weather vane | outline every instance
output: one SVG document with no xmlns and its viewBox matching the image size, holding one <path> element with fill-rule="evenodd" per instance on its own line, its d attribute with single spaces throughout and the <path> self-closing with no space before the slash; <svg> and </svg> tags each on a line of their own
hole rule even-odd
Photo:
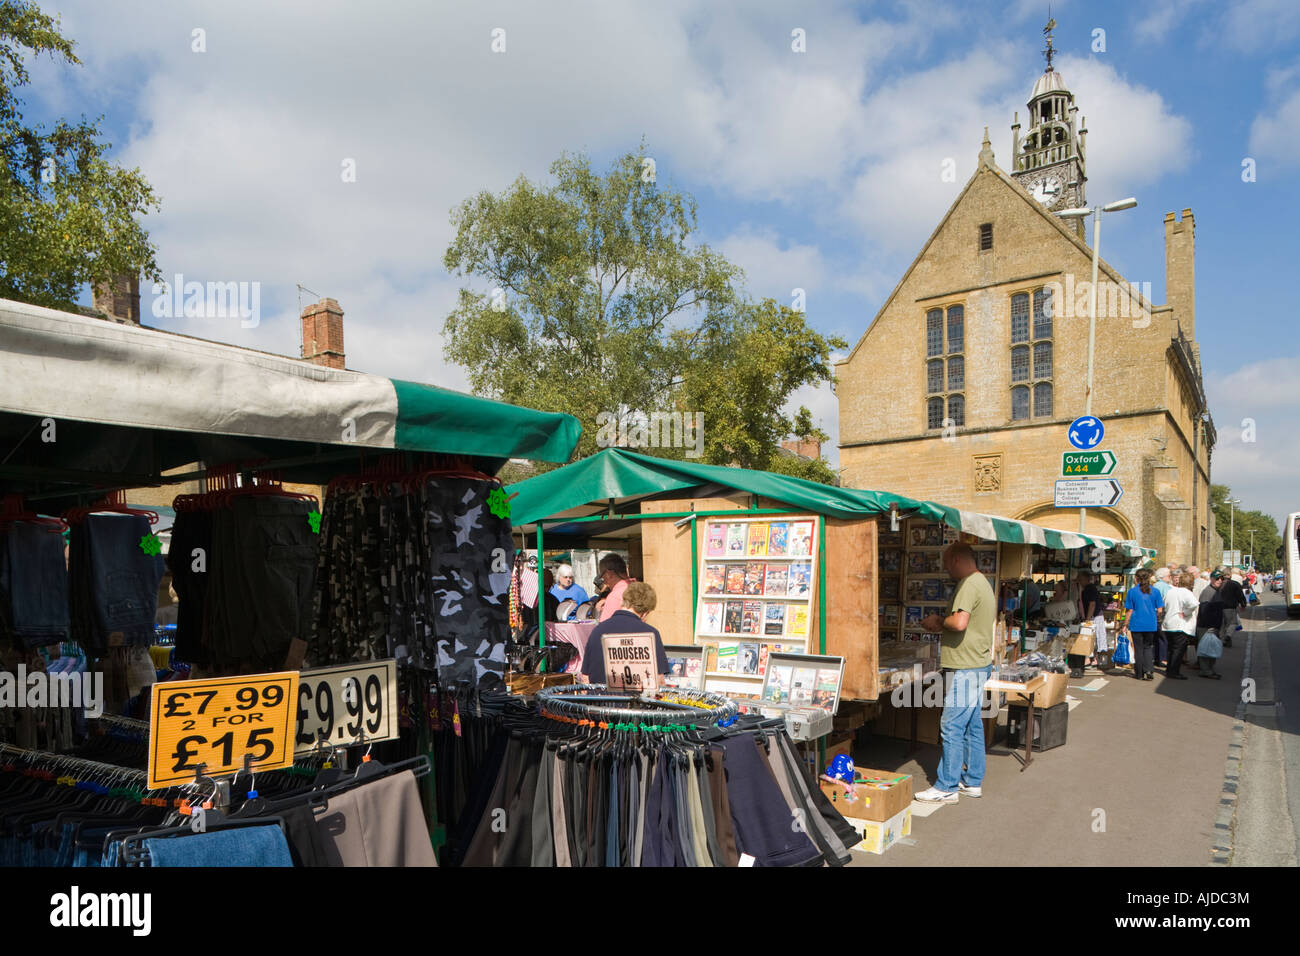
<svg viewBox="0 0 1300 956">
<path fill-rule="evenodd" d="M 1057 25 L 1055 20 L 1051 18 L 1049 5 L 1049 19 L 1043 30 L 1046 39 L 1047 45 L 1044 51 L 1047 63 L 1046 72 L 1052 71 L 1052 58 L 1054 53 L 1052 32 Z"/>
</svg>

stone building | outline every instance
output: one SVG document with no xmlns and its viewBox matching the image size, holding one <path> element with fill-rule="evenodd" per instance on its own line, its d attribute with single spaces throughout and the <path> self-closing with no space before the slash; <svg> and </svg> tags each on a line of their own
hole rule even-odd
<svg viewBox="0 0 1300 956">
<path fill-rule="evenodd" d="M 1061 477 L 1069 423 L 1085 413 L 1089 357 L 1089 299 L 1093 258 L 1082 220 L 1058 214 L 1086 204 L 1085 135 L 1072 95 L 1050 62 L 1034 86 L 1024 136 L 1016 117 L 1010 173 L 998 168 L 986 133 L 977 169 L 848 356 L 837 368 L 842 483 L 850 487 L 879 488 L 1066 530 L 1080 529 L 1080 511 L 1054 508 L 1054 483 Z M 1112 475 L 1124 492 L 1114 507 L 1088 509 L 1085 530 L 1159 549 L 1158 560 L 1207 564 L 1216 534 L 1209 505 L 1210 459 L 1216 436 L 1206 405 L 1195 325 L 1194 216 L 1186 209 L 1164 215 L 1167 303 L 1151 303 L 1149 283 L 1131 284 L 1104 259 L 1099 262 L 1092 412 L 1106 425 L 1102 447 L 1118 459 Z"/>
</svg>

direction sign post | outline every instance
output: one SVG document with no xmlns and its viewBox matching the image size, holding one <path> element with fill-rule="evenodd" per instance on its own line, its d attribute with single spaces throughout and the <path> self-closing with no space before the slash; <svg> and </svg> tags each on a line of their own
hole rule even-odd
<svg viewBox="0 0 1300 956">
<path fill-rule="evenodd" d="M 1067 436 L 1071 446 L 1084 451 L 1091 452 L 1098 448 L 1105 434 L 1105 427 L 1101 420 L 1091 415 L 1092 380 L 1092 329 L 1090 329 L 1089 366 L 1086 414 L 1074 420 L 1067 429 Z M 1079 518 L 1079 530 L 1082 535 L 1086 530 L 1086 505 L 1081 503 L 1075 506 L 1080 507 Z M 1056 507 L 1068 507 L 1061 504 L 1060 481 L 1057 485 Z M 1063 458 L 1063 473 L 1068 474 L 1065 463 Z M 1111 454 L 1111 469 L 1115 457 Z M 1096 474 L 1105 474 L 1109 472 L 1100 472 Z M 1082 472 L 1089 475 L 1094 472 Z"/>
<path fill-rule="evenodd" d="M 1061 474 L 1066 477 L 1081 476 L 1104 476 L 1112 473 L 1116 464 L 1116 459 L 1113 453 L 1107 450 L 1083 452 L 1065 452 L 1062 457 Z"/>
<path fill-rule="evenodd" d="M 1119 482 L 1112 479 L 1080 479 L 1078 480 L 1058 480 L 1055 484 L 1055 508 L 1066 508 L 1110 507 L 1122 498 L 1123 490 Z"/>
</svg>

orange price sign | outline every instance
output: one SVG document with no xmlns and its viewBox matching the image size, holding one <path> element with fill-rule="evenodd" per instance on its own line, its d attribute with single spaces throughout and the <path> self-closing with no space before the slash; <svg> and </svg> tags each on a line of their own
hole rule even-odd
<svg viewBox="0 0 1300 956">
<path fill-rule="evenodd" d="M 152 690 L 148 776 L 148 788 L 157 789 L 192 781 L 201 763 L 206 776 L 230 775 L 243 768 L 246 756 L 250 758 L 252 771 L 275 769 L 293 764 L 299 674 L 295 671 L 154 684 Z"/>
</svg>

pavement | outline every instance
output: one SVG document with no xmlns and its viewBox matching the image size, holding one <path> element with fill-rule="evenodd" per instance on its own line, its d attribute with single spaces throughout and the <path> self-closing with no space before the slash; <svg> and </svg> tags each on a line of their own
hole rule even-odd
<svg viewBox="0 0 1300 956">
<path fill-rule="evenodd" d="M 1167 680 L 1161 671 L 1152 682 L 1135 681 L 1130 668 L 1115 668 L 1107 676 L 1089 667 L 1084 678 L 1070 681 L 1068 695 L 1072 700 L 1066 745 L 1034 756 L 1025 770 L 1005 746 L 1005 709 L 988 758 L 982 797 L 934 807 L 915 802 L 911 836 L 878 855 L 854 851 L 852 866 L 1208 866 L 1225 839 L 1232 816 L 1232 800 L 1226 799 L 1225 762 L 1242 751 L 1232 746 L 1248 643 L 1243 629 L 1219 662 L 1220 681 L 1201 679 L 1192 668 L 1186 681 Z M 924 745 L 909 759 L 907 742 L 861 734 L 853 755 L 858 766 L 914 774 L 914 793 L 932 785 L 941 749 Z M 1259 645 L 1259 632 L 1274 621 L 1250 608 L 1243 623 Z M 1266 828 L 1252 823 L 1261 845 L 1267 845 Z M 1300 808 L 1292 807 L 1291 820 L 1300 820 Z M 1288 747 L 1300 740 L 1291 729 Z M 1259 740 L 1254 722 L 1246 730 Z M 1300 752 L 1292 766 L 1300 769 Z M 1300 786 L 1291 786 L 1293 800 Z"/>
<path fill-rule="evenodd" d="M 1246 626 L 1252 633 L 1251 676 L 1254 680 L 1254 701 L 1245 705 L 1243 754 L 1240 789 L 1232 831 L 1231 866 L 1298 866 L 1297 849 L 1300 844 L 1300 620 L 1287 619 L 1281 595 L 1267 595 Z"/>
</svg>

